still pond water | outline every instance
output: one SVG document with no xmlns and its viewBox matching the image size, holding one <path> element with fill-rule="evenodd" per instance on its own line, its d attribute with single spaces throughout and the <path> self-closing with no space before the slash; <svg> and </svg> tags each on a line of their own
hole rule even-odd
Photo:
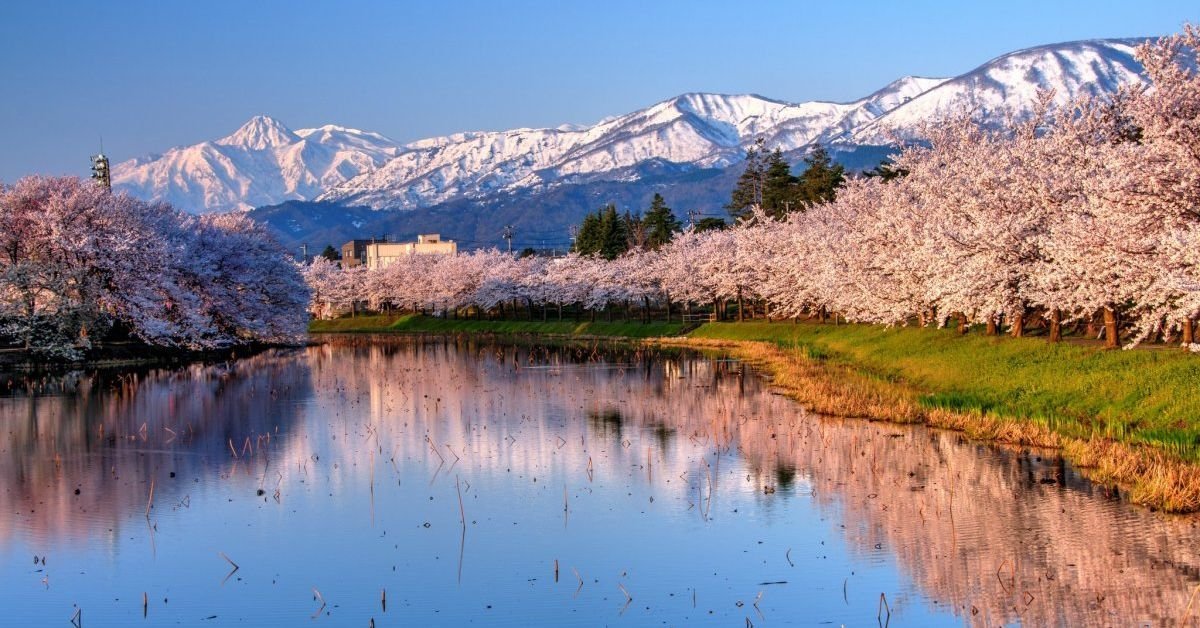
<svg viewBox="0 0 1200 628">
<path fill-rule="evenodd" d="M 1196 518 L 1164 516 L 1125 504 L 1049 455 L 974 444 L 950 432 L 809 415 L 740 363 L 711 357 L 632 348 L 501 346 L 457 339 L 337 338 L 304 350 L 271 352 L 228 363 L 164 370 L 106 370 L 45 377 L 0 376 L 0 582 L 4 625 L 122 626 L 157 625 L 505 625 L 720 626 L 1165 625 L 1198 621 L 1200 602 L 1187 606 L 1200 580 L 1200 530 Z"/>
</svg>

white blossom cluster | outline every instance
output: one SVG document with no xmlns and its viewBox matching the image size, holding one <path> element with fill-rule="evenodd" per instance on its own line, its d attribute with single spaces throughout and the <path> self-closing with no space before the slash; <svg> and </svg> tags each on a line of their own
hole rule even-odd
<svg viewBox="0 0 1200 628">
<path fill-rule="evenodd" d="M 193 349 L 219 348 L 254 342 L 290 342 L 302 339 L 306 331 L 308 291 L 299 269 L 261 227 L 242 215 L 189 216 L 164 204 L 143 202 L 123 193 L 113 194 L 90 180 L 32 176 L 0 189 L 0 342 L 50 356 L 74 359 L 116 330 L 152 345 Z"/>
<path fill-rule="evenodd" d="M 761 214 L 728 231 L 686 232 L 658 251 L 635 251 L 611 261 L 584 257 L 514 259 L 493 249 L 454 257 L 412 257 L 384 270 L 347 269 L 320 260 L 306 270 L 318 315 L 346 309 L 354 300 L 401 308 L 445 310 L 474 306 L 487 310 L 511 301 L 539 304 L 573 303 L 599 310 L 614 302 L 695 304 L 737 299 L 761 302 L 775 316 L 792 317 L 816 311 L 838 312 L 849 320 L 883 324 L 944 324 L 946 317 L 1018 328 L 1039 316 L 1061 323 L 1105 314 L 1133 331 L 1132 343 L 1195 319 L 1200 312 L 1200 84 L 1197 73 L 1200 31 L 1188 25 L 1183 32 L 1138 49 L 1153 88 L 1129 88 L 1111 98 L 1082 100 L 1054 111 L 1052 94 L 1041 94 L 1039 114 L 998 131 L 983 128 L 965 114 L 925 128 L 926 142 L 901 149 L 892 167 L 905 175 L 890 181 L 865 177 L 849 181 L 834 201 L 777 222 Z"/>
</svg>

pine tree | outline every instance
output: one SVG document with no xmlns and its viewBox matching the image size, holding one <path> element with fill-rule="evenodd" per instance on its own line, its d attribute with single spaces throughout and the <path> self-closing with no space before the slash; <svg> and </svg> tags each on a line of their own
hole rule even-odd
<svg viewBox="0 0 1200 628">
<path fill-rule="evenodd" d="M 766 160 L 762 199 L 762 206 L 766 213 L 777 220 L 785 219 L 787 213 L 801 210 L 802 206 L 797 200 L 799 178 L 791 174 L 791 167 L 784 158 L 781 151 L 777 148 Z"/>
<path fill-rule="evenodd" d="M 885 158 L 877 166 L 870 170 L 864 171 L 862 174 L 868 178 L 879 178 L 882 182 L 887 183 L 899 178 L 907 176 L 909 171 L 901 167 L 896 167 L 890 159 Z"/>
<path fill-rule="evenodd" d="M 818 204 L 832 201 L 836 196 L 837 190 L 845 181 L 844 169 L 842 165 L 834 163 L 825 149 L 818 145 L 805 158 L 806 170 L 799 176 L 798 187 L 798 199 L 807 208 Z"/>
<path fill-rule="evenodd" d="M 320 255 L 330 261 L 339 261 L 341 258 L 341 254 L 331 245 L 327 245 Z"/>
<path fill-rule="evenodd" d="M 766 165 L 764 161 L 765 140 L 759 137 L 752 148 L 748 149 L 746 155 L 746 165 L 745 169 L 732 193 L 730 203 L 725 207 L 732 217 L 738 220 L 744 219 L 750 215 L 753 207 L 762 205 L 766 171 Z"/>
<path fill-rule="evenodd" d="M 600 227 L 601 239 L 599 255 L 608 260 L 614 259 L 629 249 L 628 232 L 624 220 L 619 216 L 615 205 L 610 203 L 602 211 L 600 215 Z"/>
<path fill-rule="evenodd" d="M 713 230 L 725 230 L 729 225 L 723 219 L 714 217 L 707 217 L 696 222 L 693 229 L 696 233 Z"/>
<path fill-rule="evenodd" d="M 660 194 L 656 193 L 653 198 L 649 209 L 646 213 L 643 220 L 647 233 L 646 246 L 654 251 L 671 241 L 675 233 L 681 231 L 681 224 Z"/>
<path fill-rule="evenodd" d="M 586 215 L 576 235 L 574 247 L 574 251 L 582 255 L 595 255 L 601 251 L 603 244 L 603 234 L 601 230 L 601 211 L 594 214 L 590 213 Z"/>
</svg>

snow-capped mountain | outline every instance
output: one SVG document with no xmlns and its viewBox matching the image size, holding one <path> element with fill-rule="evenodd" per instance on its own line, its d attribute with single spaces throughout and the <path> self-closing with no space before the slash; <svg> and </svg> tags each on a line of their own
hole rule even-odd
<svg viewBox="0 0 1200 628">
<path fill-rule="evenodd" d="M 243 210 L 291 199 L 310 199 L 335 186 L 383 164 L 400 153 L 399 144 L 379 134 L 331 125 L 294 131 L 269 116 L 256 116 L 230 135 L 214 141 L 172 149 L 163 154 L 119 163 L 113 169 L 113 186 L 143 198 L 166 201 L 193 212 Z"/>
<path fill-rule="evenodd" d="M 875 145 L 888 143 L 893 136 L 907 139 L 918 136 L 921 124 L 963 111 L 1001 124 L 1008 114 L 1018 118 L 1030 113 L 1040 90 L 1054 90 L 1055 104 L 1062 105 L 1084 95 L 1093 96 L 1116 92 L 1119 87 L 1143 82 L 1142 66 L 1134 57 L 1135 49 L 1145 39 L 1120 39 L 1071 42 L 1024 49 L 998 57 L 970 72 L 937 85 L 858 128 L 842 141 L 846 143 Z"/>
<path fill-rule="evenodd" d="M 1133 51 L 1141 39 L 1072 42 L 1027 49 L 1002 56 L 953 79 L 905 77 L 862 99 L 847 103 L 816 102 L 788 103 L 756 95 L 686 94 L 588 126 L 462 133 L 399 145 L 378 134 L 333 126 L 293 131 L 271 118 L 258 116 L 228 137 L 116 165 L 113 184 L 142 197 L 167 200 L 193 212 L 245 209 L 292 200 L 316 200 L 381 209 L 419 209 L 467 199 L 481 200 L 497 195 L 606 182 L 635 182 L 652 173 L 723 169 L 737 164 L 757 138 L 794 155 L 819 142 L 846 153 L 875 146 L 875 160 L 892 138 L 917 138 L 922 124 L 962 110 L 998 123 L 1029 112 L 1040 90 L 1053 90 L 1060 103 L 1084 94 L 1112 93 L 1120 86 L 1144 81 Z"/>
<path fill-rule="evenodd" d="M 700 168 L 721 168 L 742 160 L 747 147 L 762 136 L 769 146 L 788 151 L 840 137 L 945 80 L 906 77 L 863 99 L 850 103 L 812 102 L 793 104 L 753 95 L 685 94 L 632 113 L 603 121 L 591 127 L 566 127 L 463 134 L 420 141 L 405 146 L 402 154 L 379 169 L 357 177 L 324 193 L 319 199 L 384 209 L 412 209 L 464 197 L 481 197 L 499 192 L 559 183 L 573 183 L 601 178 L 626 177 L 632 167 L 654 160 Z"/>
</svg>

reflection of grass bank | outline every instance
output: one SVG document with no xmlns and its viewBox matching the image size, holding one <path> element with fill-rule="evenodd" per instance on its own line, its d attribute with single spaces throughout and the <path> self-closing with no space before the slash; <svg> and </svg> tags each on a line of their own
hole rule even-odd
<svg viewBox="0 0 1200 628">
<path fill-rule="evenodd" d="M 369 332 L 453 333 L 530 334 L 545 334 L 571 336 L 595 336 L 637 338 L 656 337 L 677 334 L 682 326 L 677 323 L 654 322 L 644 323 L 633 321 L 626 322 L 584 321 L 500 321 L 445 319 L 415 315 L 386 316 L 379 315 L 312 321 L 310 331 L 314 333 L 343 332 L 364 333 Z"/>
<path fill-rule="evenodd" d="M 898 329 L 852 325 L 719 323 L 706 325 L 692 333 L 686 344 L 728 347 L 733 355 L 754 362 L 774 375 L 776 384 L 816 412 L 907 422 L 918 421 L 962 431 L 974 438 L 1027 445 L 1061 447 L 1077 466 L 1088 468 L 1092 479 L 1125 485 L 1135 502 L 1174 511 L 1200 510 L 1200 359 L 1177 350 L 1111 351 L 1076 345 L 1052 345 L 1033 339 L 991 338 L 979 335 L 961 336 L 950 330 Z"/>
<path fill-rule="evenodd" d="M 1072 344 L 1050 345 L 1043 340 L 986 337 L 975 333 L 964 337 L 949 330 L 848 325 L 746 322 L 707 324 L 671 344 L 721 348 L 774 374 L 776 384 L 817 413 L 905 422 L 919 422 L 962 431 L 974 439 L 1060 448 L 1095 480 L 1128 487 L 1132 501 L 1172 511 L 1200 511 L 1200 357 L 1169 349 L 1106 352 L 1096 347 Z M 364 317 L 313 322 L 313 332 L 397 332 L 529 334 L 645 338 L 678 334 L 680 324 L 626 322 L 514 321 L 447 320 L 412 315 L 396 317 Z"/>
</svg>

